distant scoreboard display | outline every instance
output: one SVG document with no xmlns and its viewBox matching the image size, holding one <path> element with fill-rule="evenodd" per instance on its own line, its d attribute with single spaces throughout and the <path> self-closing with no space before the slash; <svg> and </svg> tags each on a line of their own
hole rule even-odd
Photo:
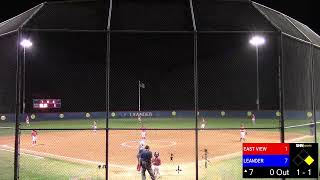
<svg viewBox="0 0 320 180">
<path fill-rule="evenodd" d="M 61 108 L 61 99 L 34 99 L 33 102 L 33 108 L 36 109 L 50 109 Z"/>
<path fill-rule="evenodd" d="M 318 178 L 318 143 L 243 143 L 243 156 L 242 160 L 243 168 L 243 178 Z"/>
</svg>

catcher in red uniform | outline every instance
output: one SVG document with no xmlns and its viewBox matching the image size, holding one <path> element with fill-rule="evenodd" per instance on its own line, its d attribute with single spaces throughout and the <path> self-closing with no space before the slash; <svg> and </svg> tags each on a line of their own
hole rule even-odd
<svg viewBox="0 0 320 180">
<path fill-rule="evenodd" d="M 154 173 L 154 176 L 157 178 L 161 177 L 160 176 L 160 170 L 161 160 L 159 156 L 159 152 L 155 152 L 154 154 L 154 158 L 152 160 L 152 165 Z"/>
</svg>

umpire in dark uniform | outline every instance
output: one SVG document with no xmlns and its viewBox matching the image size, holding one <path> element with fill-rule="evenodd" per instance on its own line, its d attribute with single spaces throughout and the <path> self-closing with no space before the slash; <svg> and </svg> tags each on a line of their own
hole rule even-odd
<svg viewBox="0 0 320 180">
<path fill-rule="evenodd" d="M 148 171 L 149 175 L 150 175 L 152 180 L 155 180 L 155 178 L 151 165 L 152 167 L 151 161 L 152 157 L 152 153 L 149 149 L 149 147 L 147 144 L 145 147 L 145 151 L 144 151 L 141 153 L 140 162 L 142 169 L 142 180 L 146 180 L 146 173 L 145 175 L 146 170 Z"/>
</svg>

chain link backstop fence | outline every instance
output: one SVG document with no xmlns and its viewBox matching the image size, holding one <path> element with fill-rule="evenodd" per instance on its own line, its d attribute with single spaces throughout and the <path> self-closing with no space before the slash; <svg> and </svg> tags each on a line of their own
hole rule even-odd
<svg viewBox="0 0 320 180">
<path fill-rule="evenodd" d="M 0 179 L 120 179 L 141 179 L 138 156 L 139 148 L 150 145 L 150 151 L 161 159 L 158 176 L 162 179 L 225 179 L 232 180 L 242 179 L 242 142 L 272 143 L 289 142 L 319 142 L 317 131 L 319 124 L 319 99 L 320 38 L 306 26 L 283 14 L 251 1 L 216 1 L 198 0 L 148 1 L 113 0 L 107 1 L 52 2 L 44 3 L 0 25 L 0 156 L 1 164 Z M 264 38 L 264 45 L 251 44 L 249 40 L 258 35 Z M 31 40 L 32 47 L 19 45 L 22 40 Z M 241 138 L 240 128 L 246 129 L 246 136 Z"/>
</svg>

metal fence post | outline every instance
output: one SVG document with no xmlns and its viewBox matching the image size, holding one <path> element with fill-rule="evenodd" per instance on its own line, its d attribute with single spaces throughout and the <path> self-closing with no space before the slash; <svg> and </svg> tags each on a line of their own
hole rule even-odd
<svg viewBox="0 0 320 180">
<path fill-rule="evenodd" d="M 21 67 L 20 48 L 21 31 L 20 27 L 18 31 L 17 46 L 17 55 L 16 78 L 16 91 L 15 118 L 15 137 L 14 156 L 14 179 L 17 180 L 19 179 L 19 154 L 20 136 L 20 121 L 21 107 L 21 94 L 22 90 L 21 88 L 22 84 L 21 79 L 22 72 L 21 71 Z"/>
<path fill-rule="evenodd" d="M 279 55 L 278 68 L 279 68 L 278 72 L 279 92 L 279 100 L 280 118 L 280 142 L 283 143 L 285 142 L 284 117 L 284 98 L 285 100 L 284 93 L 284 87 L 283 70 L 283 37 L 282 32 L 280 32 L 279 43 Z"/>
</svg>

